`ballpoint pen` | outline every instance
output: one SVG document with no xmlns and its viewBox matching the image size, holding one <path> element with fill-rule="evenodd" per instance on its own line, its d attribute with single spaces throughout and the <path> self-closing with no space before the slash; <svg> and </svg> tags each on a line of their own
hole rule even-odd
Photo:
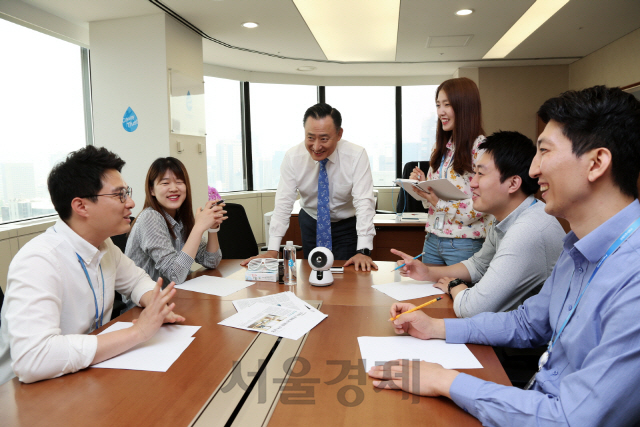
<svg viewBox="0 0 640 427">
<path fill-rule="evenodd" d="M 392 270 L 393 271 L 395 271 L 407 265 L 405 264 L 407 263 L 405 263 L 401 265 Z M 423 255 L 424 255 L 424 252 L 423 252 L 419 254 L 413 258 L 414 260 L 418 258 Z"/>
</svg>

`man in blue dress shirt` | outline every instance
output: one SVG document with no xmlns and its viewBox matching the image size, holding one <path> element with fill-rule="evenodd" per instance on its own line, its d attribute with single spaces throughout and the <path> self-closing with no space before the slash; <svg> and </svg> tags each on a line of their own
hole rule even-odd
<svg viewBox="0 0 640 427">
<path fill-rule="evenodd" d="M 571 91 L 545 102 L 538 113 L 547 125 L 538 140 L 538 149 L 530 169 L 530 175 L 539 179 L 547 213 L 567 219 L 573 229 L 564 240 L 564 249 L 551 275 L 538 295 L 530 298 L 517 310 L 506 313 L 483 313 L 469 319 L 434 319 L 419 311 L 402 315 L 394 323 L 397 333 L 406 333 L 422 339 L 445 339 L 451 343 L 470 343 L 527 348 L 547 345 L 551 347 L 541 359 L 541 367 L 528 391 L 500 385 L 421 361 L 418 366 L 403 360 L 388 368 L 377 367 L 369 371 L 377 388 L 397 388 L 427 396 L 446 396 L 486 425 L 534 425 L 615 426 L 636 425 L 640 420 L 640 324 L 640 232 L 632 232 L 640 223 L 637 181 L 640 171 L 640 101 L 619 89 L 598 86 L 577 92 Z M 412 304 L 398 303 L 391 307 L 392 317 L 413 308 Z"/>
</svg>

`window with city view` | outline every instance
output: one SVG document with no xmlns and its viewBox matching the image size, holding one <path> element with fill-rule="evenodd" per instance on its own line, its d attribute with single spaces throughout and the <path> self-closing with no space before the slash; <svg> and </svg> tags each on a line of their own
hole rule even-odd
<svg viewBox="0 0 640 427">
<path fill-rule="evenodd" d="M 317 102 L 317 86 L 251 83 L 249 87 L 250 99 L 250 124 L 252 139 L 253 190 L 276 189 L 279 179 L 279 169 L 284 155 L 287 150 L 304 139 L 302 118 L 306 109 Z M 344 138 L 366 148 L 371 166 L 375 186 L 391 186 L 396 176 L 395 164 L 396 155 L 396 86 L 359 86 L 355 87 L 329 86 L 325 88 L 325 101 L 339 110 L 343 117 Z M 205 77 L 205 92 L 207 123 L 207 161 L 209 184 L 221 191 L 240 191 L 248 189 L 243 174 L 243 149 L 241 103 L 241 82 L 219 78 Z M 402 163 L 417 160 L 429 160 L 435 140 L 437 117 L 435 103 L 436 85 L 402 86 Z"/>
<path fill-rule="evenodd" d="M 237 81 L 205 76 L 205 96 L 207 160 L 207 168 L 208 184 L 220 191 L 240 191 L 245 189 L 243 174 L 243 147 L 241 117 L 241 102 L 240 87 L 241 83 Z"/>
<path fill-rule="evenodd" d="M 434 85 L 427 86 L 408 86 L 402 87 L 402 163 L 404 164 L 410 161 L 416 161 L 429 160 L 431 156 L 431 152 L 435 141 L 437 125 L 437 114 L 435 104 L 435 92 L 438 86 Z"/>
<path fill-rule="evenodd" d="M 287 150 L 304 140 L 303 116 L 306 110 L 317 103 L 317 86 L 271 84 L 250 84 L 250 91 L 252 151 L 254 190 L 276 189 L 279 180 L 281 163 Z"/>
<path fill-rule="evenodd" d="M 81 48 L 75 45 L 1 19 L 0 20 L 0 42 L 0 57 L 4 58 L 0 72 L 0 125 L 3 131 L 3 137 L 0 143 L 0 210 L 3 223 L 56 213 L 47 191 L 46 179 L 51 168 L 70 152 L 86 145 L 82 81 Z"/>
<path fill-rule="evenodd" d="M 357 86 L 353 87 L 329 86 L 325 90 L 325 99 L 328 104 L 339 110 L 342 116 L 343 138 L 366 149 L 371 166 L 374 186 L 390 186 L 396 177 L 396 170 L 395 163 L 396 155 L 395 92 L 396 88 L 392 86 Z"/>
</svg>

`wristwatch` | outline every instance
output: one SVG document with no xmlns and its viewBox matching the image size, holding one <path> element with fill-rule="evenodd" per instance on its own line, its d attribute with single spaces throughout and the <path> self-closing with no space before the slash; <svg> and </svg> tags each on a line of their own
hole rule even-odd
<svg viewBox="0 0 640 427">
<path fill-rule="evenodd" d="M 467 286 L 468 287 L 469 286 L 468 283 L 463 280 L 459 278 L 457 278 L 449 282 L 447 292 L 448 290 L 448 294 L 451 295 L 451 289 L 456 286 L 463 284 Z"/>
<path fill-rule="evenodd" d="M 363 248 L 356 251 L 356 252 L 370 257 L 371 255 L 371 250 L 367 248 Z"/>
</svg>

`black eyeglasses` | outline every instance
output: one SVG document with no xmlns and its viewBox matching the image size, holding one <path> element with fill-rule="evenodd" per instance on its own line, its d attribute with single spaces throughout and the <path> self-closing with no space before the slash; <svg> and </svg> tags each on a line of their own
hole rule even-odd
<svg viewBox="0 0 640 427">
<path fill-rule="evenodd" d="M 116 193 L 102 194 L 91 195 L 85 196 L 79 196 L 82 198 L 86 198 L 102 196 L 119 196 L 120 201 L 124 204 L 128 197 L 129 198 L 132 197 L 132 188 L 130 187 L 125 188 L 127 189 L 124 188 L 120 190 L 120 191 Z"/>
</svg>

